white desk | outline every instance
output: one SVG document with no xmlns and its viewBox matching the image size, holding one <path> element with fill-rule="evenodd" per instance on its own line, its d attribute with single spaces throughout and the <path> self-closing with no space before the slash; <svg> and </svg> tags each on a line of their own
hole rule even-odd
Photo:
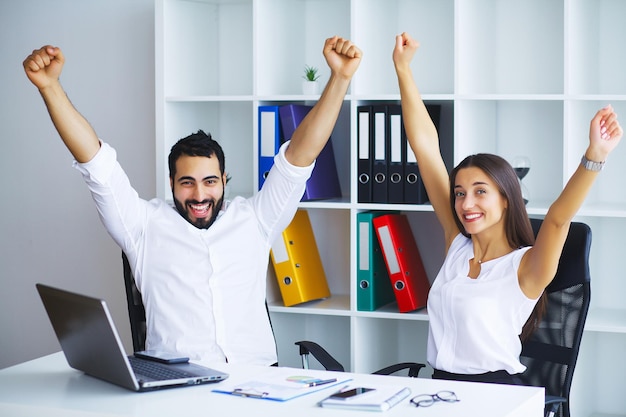
<svg viewBox="0 0 626 417">
<path fill-rule="evenodd" d="M 0 371 L 0 416 L 44 416 L 48 417 L 101 416 L 170 416 L 193 415 L 259 416 L 320 417 L 377 415 L 371 412 L 326 409 L 316 406 L 317 402 L 338 389 L 334 387 L 284 402 L 279 402 L 249 398 L 244 398 L 211 392 L 216 385 L 212 384 L 142 393 L 136 393 L 85 375 L 68 367 L 64 355 L 60 352 L 8 368 Z M 410 413 L 421 416 L 448 417 L 454 415 L 490 417 L 516 416 L 528 417 L 543 416 L 544 388 L 524 387 L 432 380 L 428 378 L 415 378 L 341 373 L 341 377 L 348 375 L 353 378 L 353 382 L 374 386 L 388 384 L 409 386 L 412 392 L 411 396 L 389 411 L 385 412 L 385 416 L 406 416 Z M 247 381 L 280 371 L 270 367 L 245 367 L 226 364 L 214 367 L 230 374 L 229 381 Z M 433 394 L 441 390 L 453 390 L 461 401 L 454 403 L 437 402 L 430 407 L 417 410 L 408 400 L 418 394 Z M 308 374 L 329 376 L 328 372 L 294 369 L 294 375 Z"/>
</svg>

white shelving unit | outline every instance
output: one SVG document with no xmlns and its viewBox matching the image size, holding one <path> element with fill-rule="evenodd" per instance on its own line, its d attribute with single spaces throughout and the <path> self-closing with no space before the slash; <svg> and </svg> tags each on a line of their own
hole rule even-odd
<svg viewBox="0 0 626 417">
<path fill-rule="evenodd" d="M 408 214 L 431 280 L 435 277 L 444 254 L 440 230 L 430 206 L 358 204 L 356 189 L 356 107 L 377 102 L 399 103 L 399 94 L 391 57 L 395 35 L 407 30 L 422 43 L 412 68 L 425 100 L 442 104 L 447 119 L 442 120 L 442 136 L 454 139 L 454 163 L 473 152 L 494 152 L 512 161 L 515 155 L 530 156 L 532 167 L 524 182 L 530 192 L 529 215 L 542 216 L 576 167 L 588 141 L 588 123 L 596 110 L 609 102 L 626 117 L 626 49 L 625 2 L 613 0 L 279 0 L 156 0 L 156 76 L 157 190 L 159 197 L 170 199 L 166 157 L 175 140 L 199 129 L 212 133 L 225 149 L 227 171 L 232 175 L 228 195 L 252 195 L 257 188 L 257 109 L 260 104 L 313 103 L 318 97 L 300 95 L 301 76 L 304 65 L 320 67 L 324 84 L 329 74 L 321 52 L 324 39 L 335 34 L 352 39 L 364 52 L 362 63 L 352 83 L 332 138 L 343 194 L 342 200 L 301 203 L 309 212 L 332 294 L 330 299 L 284 308 L 272 271 L 268 275 L 268 299 L 282 365 L 300 366 L 296 340 L 307 339 L 321 343 L 351 371 L 369 372 L 388 364 L 407 360 L 425 362 L 428 316 L 424 310 L 400 315 L 392 305 L 371 313 L 356 310 L 356 213 L 365 210 L 397 210 Z M 626 193 L 621 192 L 626 160 L 625 144 L 613 154 L 577 219 L 592 226 L 592 304 L 574 382 L 571 406 L 575 416 L 626 415 L 626 358 L 626 281 L 620 260 L 626 228 Z"/>
</svg>

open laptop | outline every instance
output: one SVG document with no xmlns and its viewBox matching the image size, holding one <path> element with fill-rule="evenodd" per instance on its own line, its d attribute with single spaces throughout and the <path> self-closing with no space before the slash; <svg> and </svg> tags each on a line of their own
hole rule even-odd
<svg viewBox="0 0 626 417">
<path fill-rule="evenodd" d="M 229 374 L 191 363 L 167 364 L 126 355 L 122 344 L 105 301 L 38 283 L 36 286 L 65 356 L 70 366 L 87 374 L 134 391 L 145 391 L 163 388 L 177 387 L 216 382 L 226 379 Z M 157 370 L 153 374 L 149 374 L 145 367 Z"/>
</svg>

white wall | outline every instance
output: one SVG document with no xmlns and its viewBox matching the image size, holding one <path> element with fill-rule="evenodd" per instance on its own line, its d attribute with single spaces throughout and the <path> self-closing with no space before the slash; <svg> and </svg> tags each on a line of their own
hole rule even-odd
<svg viewBox="0 0 626 417">
<path fill-rule="evenodd" d="M 78 172 L 71 167 L 71 158 L 52 126 L 40 96 L 24 74 L 21 61 L 33 50 L 47 43 L 62 47 L 66 57 L 66 64 L 61 80 L 72 102 L 91 123 L 100 137 L 112 144 L 118 150 L 118 157 L 140 195 L 147 199 L 155 195 L 154 96 L 154 6 L 152 0 L 0 0 L 0 189 L 3 194 L 0 212 L 0 368 L 60 350 L 35 289 L 35 282 L 42 282 L 101 297 L 108 301 L 127 349 L 131 346 L 121 264 L 120 252 L 102 227 L 89 194 Z"/>
</svg>

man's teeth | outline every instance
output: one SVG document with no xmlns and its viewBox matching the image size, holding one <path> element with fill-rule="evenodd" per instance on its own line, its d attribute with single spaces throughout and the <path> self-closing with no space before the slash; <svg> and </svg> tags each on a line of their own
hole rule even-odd
<svg viewBox="0 0 626 417">
<path fill-rule="evenodd" d="M 203 205 L 190 204 L 191 208 L 196 211 L 208 211 L 210 207 L 210 204 L 201 204 Z"/>
</svg>

